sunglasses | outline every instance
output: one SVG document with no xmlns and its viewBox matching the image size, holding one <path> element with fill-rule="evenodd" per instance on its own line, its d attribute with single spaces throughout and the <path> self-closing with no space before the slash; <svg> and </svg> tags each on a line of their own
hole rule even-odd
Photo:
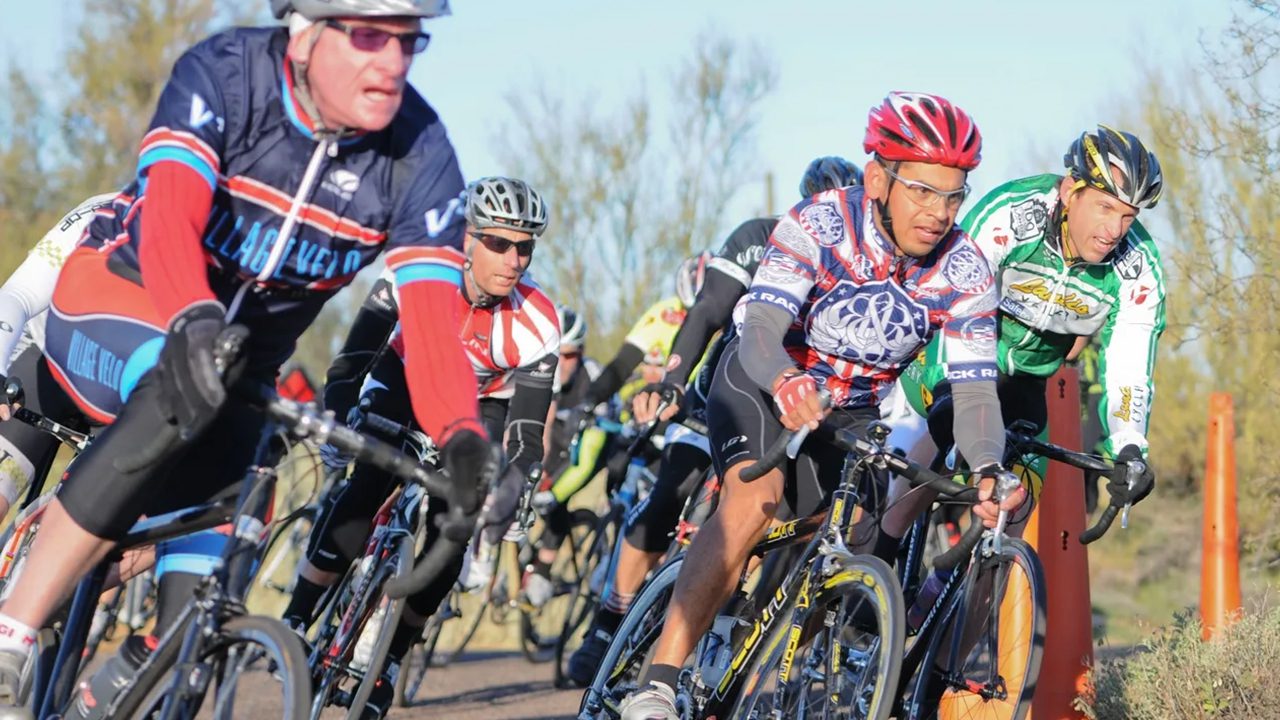
<svg viewBox="0 0 1280 720">
<path fill-rule="evenodd" d="M 402 52 L 407 55 L 422 53 L 429 46 L 430 34 L 419 31 L 396 33 L 370 26 L 353 26 L 334 19 L 325 20 L 326 26 L 339 30 L 348 36 L 351 44 L 355 49 L 365 52 L 377 52 L 383 49 L 393 37 L 400 42 Z"/>
<path fill-rule="evenodd" d="M 536 239 L 514 241 L 507 238 L 485 233 L 469 232 L 468 234 L 484 245 L 489 251 L 500 255 L 504 254 L 514 246 L 518 256 L 522 258 L 529 258 L 533 255 Z"/>
<path fill-rule="evenodd" d="M 961 188 L 949 191 L 941 190 L 921 182 L 904 178 L 892 171 L 888 167 L 881 164 L 885 172 L 904 187 L 908 198 L 921 207 L 929 208 L 943 201 L 949 210 L 957 210 L 963 203 L 970 191 L 970 186 L 966 182 Z"/>
</svg>

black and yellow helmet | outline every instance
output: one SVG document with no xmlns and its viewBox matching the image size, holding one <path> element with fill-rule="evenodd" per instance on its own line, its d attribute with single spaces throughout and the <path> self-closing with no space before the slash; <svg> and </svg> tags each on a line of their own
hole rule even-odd
<svg viewBox="0 0 1280 720">
<path fill-rule="evenodd" d="M 1095 188 L 1114 196 L 1123 202 L 1142 209 L 1155 207 L 1162 193 L 1162 174 L 1159 162 L 1154 154 L 1147 149 L 1135 135 L 1100 125 L 1096 131 L 1087 131 L 1074 141 L 1064 157 L 1064 164 L 1078 184 Z"/>
</svg>

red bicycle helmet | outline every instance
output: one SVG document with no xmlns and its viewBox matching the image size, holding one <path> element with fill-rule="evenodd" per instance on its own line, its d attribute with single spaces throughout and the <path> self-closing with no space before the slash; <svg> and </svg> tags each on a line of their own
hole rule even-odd
<svg viewBox="0 0 1280 720">
<path fill-rule="evenodd" d="M 921 93 L 891 92 L 881 106 L 871 108 L 863 149 L 885 160 L 929 163 L 953 167 L 968 171 L 979 166 L 981 150 L 981 135 L 974 121 L 961 109 L 942 97 Z"/>
</svg>

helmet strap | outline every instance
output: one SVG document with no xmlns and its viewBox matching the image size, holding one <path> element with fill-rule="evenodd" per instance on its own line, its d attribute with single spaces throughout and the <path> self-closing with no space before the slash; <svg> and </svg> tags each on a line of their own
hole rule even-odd
<svg viewBox="0 0 1280 720">
<path fill-rule="evenodd" d="M 474 250 L 474 245 L 466 254 L 463 266 L 466 277 L 461 288 L 463 296 L 473 307 L 487 308 L 497 304 L 503 297 L 485 292 L 476 279 L 473 271 L 472 254 Z"/>
<path fill-rule="evenodd" d="M 884 200 L 874 200 L 873 205 L 880 218 L 883 233 L 898 249 L 898 244 L 892 226 L 892 217 L 887 202 L 888 197 L 895 181 L 893 176 L 886 173 L 888 181 Z M 900 161 L 890 161 L 893 166 L 890 170 L 896 174 L 901 164 Z M 877 156 L 876 160 L 884 167 L 888 168 L 884 161 Z"/>
<path fill-rule="evenodd" d="M 290 15 L 289 20 L 290 35 L 295 36 L 302 33 L 310 33 L 305 39 L 305 61 L 298 61 L 289 55 L 288 59 L 292 71 L 293 85 L 292 91 L 300 106 L 317 127 L 315 135 L 332 134 L 339 139 L 357 134 L 358 132 L 340 127 L 331 130 L 325 126 L 323 118 L 311 95 L 307 73 L 311 57 L 323 31 L 323 25 L 306 19 L 296 12 Z"/>
</svg>

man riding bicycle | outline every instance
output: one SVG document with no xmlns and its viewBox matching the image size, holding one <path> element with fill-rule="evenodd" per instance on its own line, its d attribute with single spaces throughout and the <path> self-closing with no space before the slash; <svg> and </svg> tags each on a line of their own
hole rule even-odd
<svg viewBox="0 0 1280 720">
<path fill-rule="evenodd" d="M 807 439 L 795 460 L 748 485 L 738 476 L 787 430 L 817 429 L 826 414 L 819 399 L 819 387 L 829 392 L 834 410 L 825 422 L 858 433 L 879 416 L 877 404 L 904 368 L 939 329 L 953 358 L 950 378 L 955 385 L 957 441 L 978 470 L 981 510 L 994 519 L 1000 509 L 990 499 L 1004 444 L 995 391 L 995 343 L 962 343 L 963 328 L 994 330 L 995 292 L 993 278 L 978 250 L 953 222 L 967 191 L 966 176 L 980 161 L 981 135 L 969 115 L 938 96 L 894 92 L 871 111 L 863 148 L 874 157 L 864 168 L 864 186 L 825 192 L 798 204 L 776 227 L 747 295 L 739 335 L 727 348 L 713 379 L 707 410 L 714 461 L 724 481 L 717 511 L 699 531 L 687 553 L 651 664 L 640 688 L 622 703 L 622 718 L 629 720 L 677 718 L 674 692 L 682 665 L 735 587 L 750 552 L 784 499 L 793 515 L 801 517 L 820 508 L 839 479 L 844 454 L 815 438 Z M 1004 507 L 1017 507 L 1026 495 L 1018 491 L 1005 500 Z"/>
<path fill-rule="evenodd" d="M 1154 389 L 1152 376 L 1158 340 L 1165 324 L 1163 273 L 1155 243 L 1137 218 L 1141 211 L 1157 205 L 1164 182 L 1157 158 L 1132 134 L 1100 126 L 1077 137 L 1064 157 L 1066 175 L 1045 174 L 1011 181 L 994 189 L 967 214 L 961 226 L 981 249 L 998 280 L 1000 299 L 996 339 L 1000 374 L 997 384 L 1005 423 L 1026 419 L 1047 434 L 1046 381 L 1068 357 L 1079 338 L 1099 337 L 1102 395 L 1097 411 L 1104 430 L 1103 452 L 1121 462 L 1142 459 L 1147 455 L 1146 431 Z M 951 391 L 945 379 L 946 358 L 935 341 L 903 375 L 903 387 L 914 410 L 928 418 L 933 437 L 926 436 L 911 454 L 915 460 L 928 463 L 939 447 L 950 446 L 947 415 L 951 412 Z M 882 530 L 894 538 L 903 536 L 916 514 L 932 501 L 934 494 L 923 488 L 885 514 Z M 1155 483 L 1149 462 L 1139 485 L 1131 490 L 1112 486 L 1134 503 L 1145 498 Z M 1032 497 L 1037 496 L 1048 460 L 1039 457 L 1030 469 Z M 927 582 L 914 613 L 920 615 L 942 584 L 938 577 Z M 895 481 L 894 499 L 906 493 L 906 483 Z M 1010 527 L 1016 533 L 1021 516 Z"/>
<path fill-rule="evenodd" d="M 747 290 L 779 217 L 752 218 L 735 228 L 709 262 L 706 281 L 674 339 L 665 379 L 642 389 L 632 401 L 636 421 L 668 420 L 683 409 L 694 417 L 703 417 L 710 378 L 729 337 L 722 333 L 713 350 L 706 352 L 713 336 L 730 326 L 734 307 Z M 707 439 L 677 424 L 668 428 L 662 460 L 653 489 L 627 521 L 625 541 L 620 550 L 614 577 L 580 646 L 570 658 L 567 675 L 573 682 L 585 686 L 594 674 L 616 630 L 648 573 L 654 568 L 666 550 L 683 506 L 712 463 Z M 802 176 L 799 193 L 803 199 L 827 190 L 860 184 L 862 171 L 844 158 L 830 156 L 813 159 Z M 655 413 L 664 399 L 669 405 L 659 418 Z M 700 367 L 696 381 L 686 389 L 695 367 Z"/>
<path fill-rule="evenodd" d="M 491 439 L 506 438 L 507 469 L 495 493 L 503 502 L 490 499 L 484 532 L 500 535 L 511 521 L 519 495 L 533 466 L 542 461 L 544 424 L 550 405 L 560 339 L 555 306 L 526 273 L 548 218 L 541 195 L 520 180 L 490 176 L 473 182 L 466 194 L 465 280 L 454 301 L 465 318 L 462 331 L 464 345 L 480 384 L 479 405 Z M 310 623 L 319 599 L 364 549 L 371 522 L 384 500 L 399 484 L 398 479 L 369 465 L 357 464 L 348 481 L 333 494 L 317 518 L 290 602 L 283 615 L 287 623 L 301 631 Z M 421 591 L 410 597 L 390 646 L 381 678 L 371 694 L 361 717 L 381 718 L 390 706 L 399 662 L 453 585 L 463 564 L 461 551 L 451 564 Z M 392 333 L 389 352 L 382 352 L 364 378 L 360 395 L 369 412 L 411 425 L 413 414 L 405 392 L 404 347 L 399 333 Z M 428 549 L 438 534 L 434 521 L 447 507 L 443 499 L 431 497 L 427 512 Z M 331 367 L 329 381 L 349 386 L 354 378 L 337 375 Z M 373 340 L 356 321 L 351 335 Z M 374 286 L 370 296 L 375 300 L 388 289 Z M 391 292 L 392 312 L 397 307 Z"/>
<path fill-rule="evenodd" d="M 405 81 L 413 55 L 427 46 L 420 19 L 448 13 L 444 0 L 272 0 L 275 15 L 289 18 L 289 28 L 238 28 L 212 36 L 179 57 L 141 146 L 138 178 L 96 217 L 57 281 L 46 343 L 51 362 L 64 373 L 89 372 L 86 341 L 101 363 L 115 338 L 132 334 L 138 314 L 161 317 L 167 334 L 155 368 L 142 375 L 120 415 L 77 460 L 48 509 L 27 561 L 41 572 L 23 574 L 0 611 L 0 702 L 11 706 L 36 633 L 83 574 L 101 560 L 141 514 L 201 502 L 241 479 L 254 459 L 265 418 L 245 401 L 229 397 L 225 386 L 235 380 L 254 387 L 272 386 L 278 369 L 327 299 L 386 248 L 405 305 L 419 321 L 405 323 L 409 382 L 418 419 L 443 446 L 444 465 L 457 484 L 456 503 L 464 512 L 477 509 L 476 479 L 492 455 L 476 411 L 474 376 L 458 338 L 460 324 L 451 301 L 461 280 L 461 173 L 439 117 Z M 231 320 L 250 331 L 239 360 L 223 368 L 215 350 Z M 183 482 L 155 482 L 170 475 L 179 466 Z"/>
</svg>

